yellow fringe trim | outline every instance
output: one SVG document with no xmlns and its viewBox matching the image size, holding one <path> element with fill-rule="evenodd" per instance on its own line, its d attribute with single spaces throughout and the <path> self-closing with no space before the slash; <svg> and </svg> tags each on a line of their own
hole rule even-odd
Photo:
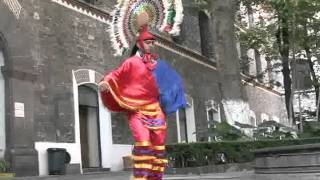
<svg viewBox="0 0 320 180">
<path fill-rule="evenodd" d="M 156 166 L 152 167 L 153 172 L 154 171 L 157 171 L 164 172 L 164 169 L 166 168 L 159 166 Z"/>
<path fill-rule="evenodd" d="M 149 169 L 153 169 L 153 165 L 145 163 L 140 163 L 142 164 L 134 164 L 134 168 L 140 168 Z"/>
<path fill-rule="evenodd" d="M 167 129 L 167 126 L 162 126 L 154 127 L 150 127 L 146 125 L 147 128 L 153 130 L 163 130 Z"/>
<path fill-rule="evenodd" d="M 109 82 L 105 82 L 107 83 L 109 87 L 109 91 L 112 95 L 114 99 L 118 102 L 120 106 L 126 109 L 137 111 L 139 111 L 143 114 L 146 115 L 155 116 L 159 114 L 160 114 L 161 110 L 160 104 L 161 103 L 157 102 L 150 104 L 138 106 L 131 106 L 121 100 L 116 94 L 114 88 L 113 90 L 113 86 L 111 86 Z M 117 90 L 117 83 L 111 77 L 110 81 L 111 79 L 114 83 Z M 128 98 L 124 97 L 121 96 L 122 99 L 126 99 Z M 134 100 L 132 99 L 131 99 L 129 100 Z"/>
<path fill-rule="evenodd" d="M 141 142 L 137 142 L 136 141 L 135 146 L 151 146 L 151 142 L 149 141 L 142 141 Z"/>
<path fill-rule="evenodd" d="M 164 145 L 162 146 L 152 146 L 152 149 L 157 150 L 165 150 L 165 146 Z"/>
<path fill-rule="evenodd" d="M 168 162 L 168 160 L 166 159 L 157 159 L 153 160 L 153 163 L 158 164 L 167 164 Z"/>
<path fill-rule="evenodd" d="M 142 161 L 149 160 L 153 160 L 157 158 L 153 156 L 132 156 L 132 159 L 136 161 Z"/>
<path fill-rule="evenodd" d="M 145 177 L 141 177 L 137 178 L 138 177 L 133 177 L 130 179 L 135 180 L 149 180 Z"/>
</svg>

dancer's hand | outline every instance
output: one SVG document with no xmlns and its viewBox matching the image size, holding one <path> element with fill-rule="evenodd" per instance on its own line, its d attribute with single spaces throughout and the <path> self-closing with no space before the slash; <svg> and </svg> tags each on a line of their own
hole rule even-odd
<svg viewBox="0 0 320 180">
<path fill-rule="evenodd" d="M 102 92 L 108 92 L 109 91 L 109 87 L 107 83 L 103 81 L 102 80 L 99 84 L 99 90 Z"/>
</svg>

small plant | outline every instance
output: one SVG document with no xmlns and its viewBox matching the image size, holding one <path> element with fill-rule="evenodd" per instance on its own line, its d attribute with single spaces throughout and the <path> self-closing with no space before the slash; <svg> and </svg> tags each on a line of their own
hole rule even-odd
<svg viewBox="0 0 320 180">
<path fill-rule="evenodd" d="M 247 136 L 240 131 L 240 130 L 233 126 L 229 124 L 228 123 L 227 121 L 223 121 L 221 122 L 215 122 L 212 124 L 211 125 L 209 129 L 209 136 L 216 141 L 234 141 L 239 140 L 246 137 Z"/>
<path fill-rule="evenodd" d="M 3 160 L 0 160 L 0 173 L 5 173 L 9 172 L 10 166 L 11 165 L 7 162 Z"/>
</svg>

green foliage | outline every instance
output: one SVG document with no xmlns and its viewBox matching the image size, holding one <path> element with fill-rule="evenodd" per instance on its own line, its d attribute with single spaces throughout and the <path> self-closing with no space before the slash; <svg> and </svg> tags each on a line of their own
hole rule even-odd
<svg viewBox="0 0 320 180">
<path fill-rule="evenodd" d="M 304 121 L 303 124 L 303 132 L 299 134 L 299 137 L 304 138 L 316 137 L 320 137 L 320 122 L 314 121 L 308 122 Z"/>
<path fill-rule="evenodd" d="M 272 147 L 307 144 L 320 143 L 320 138 L 311 138 L 307 139 L 280 140 L 271 140 L 249 141 L 232 141 L 205 143 L 176 144 L 167 145 L 167 149 L 168 157 L 170 161 L 170 166 L 175 168 L 188 167 L 204 166 L 212 164 L 218 164 L 217 155 L 223 153 L 226 155 L 227 163 L 239 163 L 250 162 L 254 160 L 254 151 L 257 149 Z"/>
<path fill-rule="evenodd" d="M 295 134 L 294 130 L 279 123 L 275 121 L 266 121 L 262 123 L 258 125 L 258 126 L 254 132 L 254 138 L 259 140 L 270 139 L 275 139 L 273 140 L 280 139 L 291 139 L 295 138 L 294 134 Z"/>
<path fill-rule="evenodd" d="M 194 2 L 196 6 L 199 10 L 205 12 L 210 18 L 210 8 L 212 1 L 213 0 L 194 0 Z"/>
<path fill-rule="evenodd" d="M 0 160 L 0 173 L 5 173 L 9 172 L 10 166 L 11 165 L 7 162 L 3 160 Z"/>
<path fill-rule="evenodd" d="M 246 136 L 238 129 L 230 125 L 225 121 L 224 121 L 220 123 L 218 122 L 216 122 L 211 125 L 209 129 L 209 135 L 212 139 L 219 138 L 217 139 L 228 140 L 238 140 Z"/>
<path fill-rule="evenodd" d="M 284 38 L 276 34 L 284 28 L 288 28 L 288 34 L 281 34 L 289 36 L 289 43 L 291 54 L 294 50 L 296 54 L 303 53 L 308 47 L 314 55 L 319 54 L 320 36 L 320 20 L 319 16 L 320 8 L 320 0 L 242 0 L 240 1 L 247 9 L 247 13 L 250 8 L 253 12 L 257 10 L 252 7 L 259 6 L 258 10 L 272 14 L 268 19 L 260 18 L 259 22 L 252 27 L 248 28 L 247 24 L 243 24 L 243 20 L 238 21 L 238 26 L 242 28 L 243 31 L 237 31 L 241 43 L 249 48 L 251 48 L 264 51 L 268 56 L 272 55 L 273 56 L 279 54 L 283 45 L 279 38 Z M 239 18 L 248 18 L 244 16 Z M 273 59 L 275 58 L 269 57 Z"/>
<path fill-rule="evenodd" d="M 246 11 L 240 18 L 237 25 L 239 27 L 237 33 L 240 43 L 246 47 L 254 49 L 260 53 L 265 54 L 267 58 L 272 61 L 281 59 L 283 64 L 284 85 L 286 96 L 286 108 L 288 108 L 290 101 L 289 96 L 291 89 L 290 70 L 288 67 L 288 58 L 302 57 L 307 59 L 311 65 L 320 60 L 316 57 L 320 57 L 320 19 L 319 15 L 320 9 L 320 0 L 240 0 L 241 4 L 245 7 Z M 245 23 L 248 16 L 247 14 L 254 13 L 256 11 L 269 13 L 269 16 L 259 17 L 259 21 L 249 26 Z M 319 84 L 319 77 L 314 73 L 314 69 L 310 69 L 313 82 L 316 91 Z M 318 59 L 315 61 L 311 62 L 311 57 Z M 243 62 L 247 63 L 245 58 Z"/>
</svg>

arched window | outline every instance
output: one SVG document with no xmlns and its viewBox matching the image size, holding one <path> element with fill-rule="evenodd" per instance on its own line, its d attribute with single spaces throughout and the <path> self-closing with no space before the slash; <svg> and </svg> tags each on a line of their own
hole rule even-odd
<svg viewBox="0 0 320 180">
<path fill-rule="evenodd" d="M 220 112 L 220 108 L 218 103 L 217 103 L 213 100 L 209 100 L 205 102 L 206 110 L 207 115 L 208 127 L 214 123 L 217 122 L 221 122 Z"/>
<path fill-rule="evenodd" d="M 267 121 L 269 121 L 269 115 L 265 113 L 261 113 L 261 123 Z"/>
<path fill-rule="evenodd" d="M 182 142 L 186 143 L 195 142 L 196 140 L 196 126 L 194 112 L 193 98 L 190 96 L 186 94 L 187 103 L 187 107 L 185 109 L 181 109 L 176 112 L 177 133 L 178 138 L 178 142 Z"/>
<path fill-rule="evenodd" d="M 256 116 L 254 111 L 250 110 L 250 124 L 253 126 L 257 126 L 257 123 Z"/>
<path fill-rule="evenodd" d="M 221 122 L 220 111 L 220 107 L 218 103 L 213 100 L 209 100 L 205 102 L 205 104 L 207 116 L 208 129 L 209 129 L 215 126 L 215 123 L 219 123 Z M 208 136 L 208 141 L 211 142 L 213 140 L 212 137 Z"/>
<path fill-rule="evenodd" d="M 2 69 L 3 69 L 5 64 L 4 63 L 4 58 L 2 50 L 0 48 L 0 158 L 1 160 L 4 156 L 4 152 L 6 144 L 5 143 L 5 84 L 4 77 L 2 73 Z"/>
<path fill-rule="evenodd" d="M 205 12 L 201 11 L 199 13 L 199 24 L 201 43 L 201 52 L 202 54 L 210 59 L 214 59 L 214 41 L 212 32 L 212 28 L 210 26 L 210 17 Z"/>
<path fill-rule="evenodd" d="M 188 95 L 186 95 L 187 101 L 187 106 L 185 109 L 181 109 L 174 113 L 167 115 L 166 119 L 167 119 L 168 128 L 167 131 L 168 131 L 167 136 L 167 143 L 185 143 L 196 142 L 197 138 L 196 133 L 196 127 L 194 111 L 193 98 Z"/>
</svg>

